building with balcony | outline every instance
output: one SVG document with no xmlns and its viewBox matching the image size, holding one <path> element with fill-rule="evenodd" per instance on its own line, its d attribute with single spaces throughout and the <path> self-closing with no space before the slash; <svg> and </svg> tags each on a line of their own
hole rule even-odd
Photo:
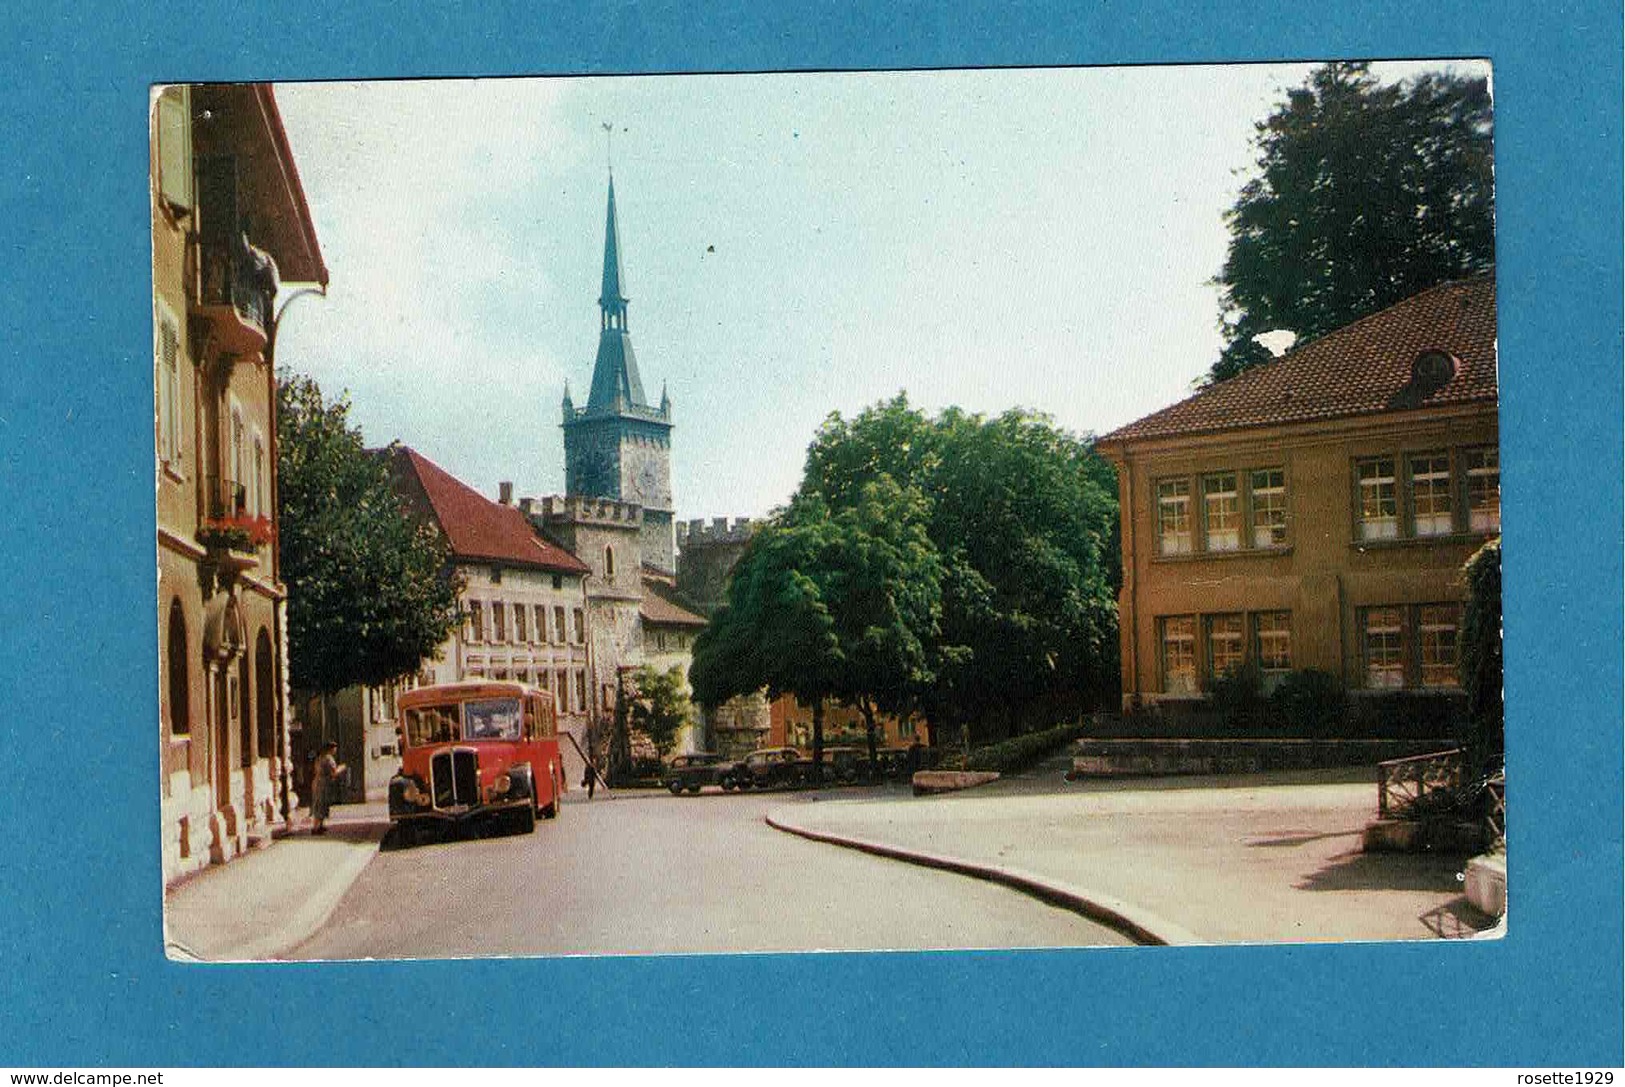
<svg viewBox="0 0 1625 1087">
<path fill-rule="evenodd" d="M 1292 670 L 1315 669 L 1341 677 L 1359 717 L 1375 728 L 1398 702 L 1449 715 L 1463 700 L 1456 675 L 1465 587 L 1458 572 L 1469 555 L 1500 531 L 1495 286 L 1490 277 L 1439 285 L 1100 438 L 1097 446 L 1119 469 L 1124 578 L 1119 601 L 1124 711 L 1200 709 L 1219 678 L 1249 662 L 1260 670 L 1266 690 Z"/>
<path fill-rule="evenodd" d="M 163 86 L 152 98 L 150 163 L 153 248 L 154 387 L 163 870 L 166 882 L 209 863 L 229 860 L 288 820 L 290 811 L 285 652 L 285 597 L 276 538 L 275 307 L 278 290 L 295 283 L 324 289 L 329 277 L 272 91 L 267 85 Z"/>
</svg>

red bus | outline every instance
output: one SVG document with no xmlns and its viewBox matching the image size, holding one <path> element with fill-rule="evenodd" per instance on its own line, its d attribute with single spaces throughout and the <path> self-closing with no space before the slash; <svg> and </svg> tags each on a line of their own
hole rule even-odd
<svg viewBox="0 0 1625 1087">
<path fill-rule="evenodd" d="M 417 688 L 399 695 L 402 764 L 389 786 L 389 818 L 409 835 L 424 824 L 453 824 L 476 819 L 508 822 L 521 833 L 533 832 L 537 817 L 556 818 L 566 785 L 559 745 L 555 700 L 550 692 L 515 682 L 479 680 Z"/>
</svg>

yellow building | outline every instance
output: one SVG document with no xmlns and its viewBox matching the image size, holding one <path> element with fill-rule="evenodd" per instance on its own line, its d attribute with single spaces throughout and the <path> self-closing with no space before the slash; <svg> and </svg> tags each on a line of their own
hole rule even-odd
<svg viewBox="0 0 1625 1087">
<path fill-rule="evenodd" d="M 272 91 L 267 85 L 163 87 L 152 99 L 150 164 L 153 243 L 153 297 L 163 870 L 166 882 L 208 863 L 229 860 L 289 817 L 284 586 L 280 580 L 276 534 L 276 461 L 274 346 L 277 291 L 291 283 L 325 287 L 328 276 Z"/>
<path fill-rule="evenodd" d="M 1196 708 L 1206 701 L 1215 678 L 1248 661 L 1260 667 L 1267 689 L 1292 669 L 1317 669 L 1341 676 L 1358 710 L 1384 693 L 1402 691 L 1442 703 L 1458 701 L 1458 640 L 1465 589 L 1458 570 L 1475 549 L 1500 530 L 1494 281 L 1486 278 L 1437 286 L 1102 437 L 1097 447 L 1119 467 L 1124 582 L 1119 599 L 1124 712 L 1151 706 Z"/>
</svg>

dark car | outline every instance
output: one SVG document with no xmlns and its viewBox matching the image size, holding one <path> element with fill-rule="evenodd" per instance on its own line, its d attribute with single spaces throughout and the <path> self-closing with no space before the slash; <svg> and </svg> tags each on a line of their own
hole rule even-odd
<svg viewBox="0 0 1625 1087">
<path fill-rule="evenodd" d="M 796 783 L 800 777 L 800 753 L 793 747 L 759 749 L 751 752 L 742 760 L 733 764 L 721 779 L 722 788 L 770 788 Z"/>
<path fill-rule="evenodd" d="M 721 755 L 710 753 L 692 753 L 674 756 L 661 772 L 660 781 L 674 796 L 686 791 L 696 795 L 705 785 L 722 784 L 723 776 L 733 765 Z"/>
<path fill-rule="evenodd" d="M 829 783 L 852 784 L 871 779 L 871 769 L 866 749 L 850 746 L 834 746 L 823 749 L 823 781 Z"/>
</svg>

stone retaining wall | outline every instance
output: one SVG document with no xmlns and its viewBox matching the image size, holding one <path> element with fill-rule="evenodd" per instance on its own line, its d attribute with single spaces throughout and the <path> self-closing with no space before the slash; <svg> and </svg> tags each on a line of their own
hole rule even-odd
<svg viewBox="0 0 1625 1087">
<path fill-rule="evenodd" d="M 1365 765 L 1435 751 L 1451 745 L 1444 739 L 1425 740 L 1177 739 L 1083 739 L 1076 742 L 1072 777 L 1236 773 Z"/>
</svg>

